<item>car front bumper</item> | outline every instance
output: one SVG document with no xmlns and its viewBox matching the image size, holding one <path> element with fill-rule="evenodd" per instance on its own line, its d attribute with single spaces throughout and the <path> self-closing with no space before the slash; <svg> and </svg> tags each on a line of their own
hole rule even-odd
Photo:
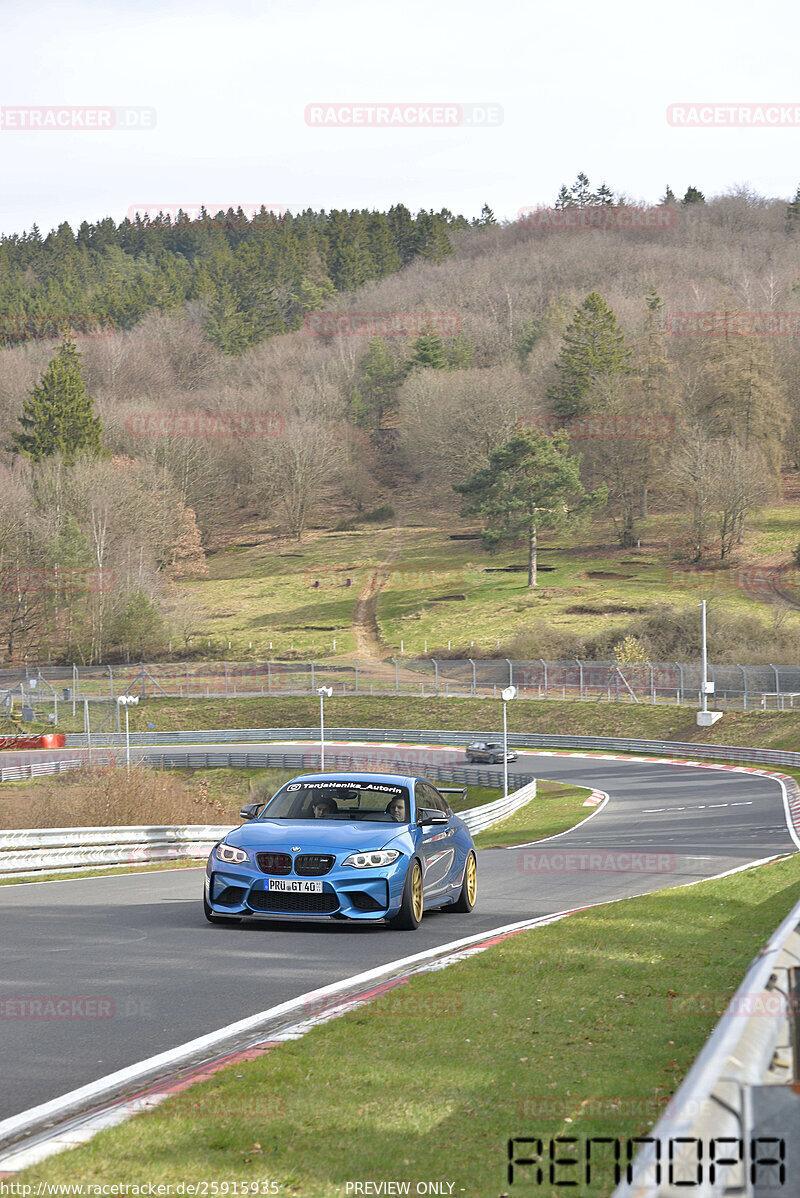
<svg viewBox="0 0 800 1198">
<path fill-rule="evenodd" d="M 293 881 L 318 881 L 322 883 L 322 892 L 297 892 L 273 891 L 269 889 L 270 876 L 248 866 L 229 865 L 210 858 L 205 881 L 205 896 L 210 909 L 214 914 L 253 917 L 293 916 L 299 918 L 329 918 L 333 916 L 369 921 L 391 918 L 400 908 L 409 858 L 403 855 L 388 867 L 364 869 L 336 866 L 328 873 L 313 879 L 299 879 L 293 874 L 280 880 Z"/>
</svg>

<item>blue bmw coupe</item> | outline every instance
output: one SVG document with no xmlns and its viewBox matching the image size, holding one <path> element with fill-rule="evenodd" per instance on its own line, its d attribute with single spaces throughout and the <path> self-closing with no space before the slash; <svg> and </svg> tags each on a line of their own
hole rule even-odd
<svg viewBox="0 0 800 1198">
<path fill-rule="evenodd" d="M 303 775 L 284 785 L 268 803 L 246 805 L 239 814 L 246 822 L 229 833 L 212 850 L 207 865 L 204 892 L 204 912 L 210 923 L 237 923 L 244 917 L 322 917 L 366 921 L 386 920 L 395 929 L 416 930 L 426 909 L 441 908 L 466 913 L 474 909 L 477 893 L 477 862 L 472 836 L 463 821 L 451 811 L 443 793 L 424 777 L 364 772 Z"/>
</svg>

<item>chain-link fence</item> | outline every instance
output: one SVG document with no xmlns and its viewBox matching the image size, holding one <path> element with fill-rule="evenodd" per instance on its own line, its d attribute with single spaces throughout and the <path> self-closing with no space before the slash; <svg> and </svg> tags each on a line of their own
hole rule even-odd
<svg viewBox="0 0 800 1198">
<path fill-rule="evenodd" d="M 31 711 L 57 724 L 60 705 L 67 704 L 74 721 L 89 704 L 107 704 L 103 720 L 106 731 L 119 730 L 120 708 L 117 700 L 126 693 L 141 698 L 224 698 L 281 695 L 312 695 L 324 684 L 339 695 L 392 694 L 497 696 L 509 683 L 516 686 L 521 696 L 546 699 L 699 705 L 701 697 L 701 668 L 699 663 L 649 663 L 629 665 L 606 661 L 419 658 L 397 657 L 385 661 L 285 662 L 138 663 L 134 665 L 53 667 L 0 671 L 0 710 L 32 719 Z M 715 689 L 709 705 L 722 709 L 785 709 L 800 705 L 800 665 L 709 665 L 709 677 Z"/>
</svg>

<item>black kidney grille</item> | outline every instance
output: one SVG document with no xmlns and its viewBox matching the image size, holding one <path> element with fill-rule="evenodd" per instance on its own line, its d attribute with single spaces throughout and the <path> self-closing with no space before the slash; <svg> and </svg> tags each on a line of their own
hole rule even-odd
<svg viewBox="0 0 800 1198">
<path fill-rule="evenodd" d="M 292 873 L 292 859 L 290 854 L 270 852 L 264 852 L 256 854 L 256 859 L 259 869 L 266 874 L 275 875 L 286 875 Z"/>
<path fill-rule="evenodd" d="M 295 859 L 295 873 L 302 876 L 319 876 L 328 873 L 332 868 L 335 862 L 335 856 L 324 854 L 300 854 Z"/>
<path fill-rule="evenodd" d="M 263 891 L 252 891 L 247 902 L 251 909 L 279 913 L 314 914 L 328 914 L 338 910 L 339 904 L 336 895 L 332 893 L 310 893 L 306 894 Z"/>
</svg>

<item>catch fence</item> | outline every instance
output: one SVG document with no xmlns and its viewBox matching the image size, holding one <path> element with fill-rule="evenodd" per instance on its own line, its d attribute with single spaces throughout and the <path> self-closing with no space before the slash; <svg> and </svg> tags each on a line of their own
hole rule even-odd
<svg viewBox="0 0 800 1198">
<path fill-rule="evenodd" d="M 29 712 L 58 723 L 59 708 L 68 703 L 72 718 L 80 718 L 79 707 L 105 702 L 107 709 L 102 716 L 103 731 L 120 730 L 119 697 L 130 694 L 140 699 L 169 698 L 190 699 L 314 695 L 320 686 L 332 687 L 334 695 L 390 695 L 498 697 L 502 689 L 512 683 L 523 698 L 699 705 L 701 698 L 701 668 L 699 663 L 662 662 L 627 664 L 610 661 L 423 658 L 395 657 L 382 661 L 285 661 L 149 663 L 107 666 L 80 666 L 0 671 L 0 714 Z M 800 665 L 773 664 L 747 665 L 710 663 L 708 676 L 714 687 L 711 705 L 723 710 L 782 709 L 800 707 Z"/>
</svg>

